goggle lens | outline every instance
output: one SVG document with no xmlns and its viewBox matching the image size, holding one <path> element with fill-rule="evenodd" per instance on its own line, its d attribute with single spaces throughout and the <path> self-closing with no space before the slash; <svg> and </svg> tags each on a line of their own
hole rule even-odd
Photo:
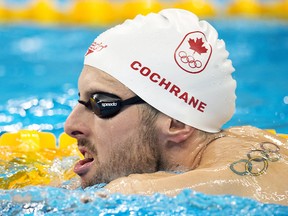
<svg viewBox="0 0 288 216">
<path fill-rule="evenodd" d="M 128 105 L 132 105 L 136 104 L 145 103 L 139 96 L 135 96 L 126 100 L 122 101 L 118 96 L 112 94 L 99 92 L 101 93 L 96 93 L 92 95 L 91 96 L 87 102 L 79 100 L 78 101 L 79 103 L 83 105 L 97 115 L 98 117 L 103 118 L 110 118 L 118 114 L 123 107 Z"/>
</svg>

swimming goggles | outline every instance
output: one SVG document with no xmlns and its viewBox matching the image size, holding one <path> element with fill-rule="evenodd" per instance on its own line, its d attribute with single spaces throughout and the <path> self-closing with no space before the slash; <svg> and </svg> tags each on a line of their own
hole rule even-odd
<svg viewBox="0 0 288 216">
<path fill-rule="evenodd" d="M 96 93 L 91 95 L 88 101 L 87 102 L 79 100 L 78 101 L 79 103 L 83 105 L 90 110 L 99 117 L 102 118 L 110 118 L 118 114 L 124 106 L 145 103 L 145 101 L 143 100 L 138 96 L 137 95 L 128 99 L 124 100 L 117 96 L 116 95 L 103 92 L 98 92 Z"/>
</svg>

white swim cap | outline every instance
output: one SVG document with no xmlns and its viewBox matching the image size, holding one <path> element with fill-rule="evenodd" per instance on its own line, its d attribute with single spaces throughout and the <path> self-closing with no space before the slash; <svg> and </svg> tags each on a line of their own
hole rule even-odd
<svg viewBox="0 0 288 216">
<path fill-rule="evenodd" d="M 167 115 L 188 125 L 207 132 L 218 132 L 224 124 L 232 117 L 235 107 L 235 93 L 236 83 L 231 74 L 234 70 L 231 61 L 227 59 L 229 54 L 225 48 L 225 43 L 219 39 L 216 31 L 207 21 L 200 21 L 194 13 L 179 9 L 165 9 L 158 13 L 151 13 L 146 16 L 138 15 L 134 20 L 127 20 L 122 24 L 108 30 L 98 36 L 89 48 L 85 56 L 84 64 L 97 68 L 109 74 L 121 82 L 152 106 Z"/>
</svg>

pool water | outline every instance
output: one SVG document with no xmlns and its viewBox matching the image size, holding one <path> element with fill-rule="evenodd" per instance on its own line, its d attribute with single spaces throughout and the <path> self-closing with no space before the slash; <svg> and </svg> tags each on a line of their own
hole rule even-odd
<svg viewBox="0 0 288 216">
<path fill-rule="evenodd" d="M 39 189 L 34 187 L 25 189 L 25 191 L 12 191 L 8 194 L 0 191 L 1 201 L 0 205 L 3 215 L 33 215 L 95 215 L 168 215 L 199 215 L 203 216 L 207 215 L 259 215 L 263 216 L 280 215 L 287 215 L 287 207 L 276 205 L 262 204 L 252 200 L 231 196 L 209 196 L 188 190 L 184 191 L 176 197 L 168 197 L 160 194 L 156 194 L 151 197 L 147 196 L 125 195 L 115 194 L 108 197 L 101 197 L 97 196 L 92 188 L 84 191 L 69 191 L 62 189 L 47 187 Z M 18 200 L 18 202 L 11 202 L 11 200 Z"/>
<path fill-rule="evenodd" d="M 5 25 L 1 24 L 0 32 L 0 135 L 6 132 L 16 131 L 25 128 L 51 132 L 58 137 L 63 131 L 64 122 L 78 99 L 77 79 L 83 65 L 83 57 L 87 49 L 93 40 L 103 29 L 99 29 L 79 27 L 67 27 L 27 25 Z M 252 125 L 265 129 L 274 129 L 279 133 L 288 133 L 288 75 L 287 71 L 288 31 L 288 23 L 274 20 L 233 20 L 211 20 L 212 24 L 218 29 L 219 37 L 225 40 L 236 71 L 233 75 L 237 81 L 237 106 L 235 116 L 224 126 L 243 125 Z M 187 190 L 173 198 L 158 194 L 151 197 L 133 195 L 129 196 L 115 195 L 98 197 L 94 192 L 102 189 L 100 185 L 84 190 L 68 190 L 72 180 L 65 182 L 62 188 L 52 187 L 39 187 L 31 186 L 20 189 L 0 190 L 0 215 L 83 215 L 89 213 L 96 215 L 209 215 L 217 214 L 226 215 L 288 215 L 288 207 L 276 205 L 259 203 L 249 199 L 227 195 L 223 196 L 211 196 Z M 68 164 L 66 159 L 60 161 L 61 165 Z"/>
</svg>

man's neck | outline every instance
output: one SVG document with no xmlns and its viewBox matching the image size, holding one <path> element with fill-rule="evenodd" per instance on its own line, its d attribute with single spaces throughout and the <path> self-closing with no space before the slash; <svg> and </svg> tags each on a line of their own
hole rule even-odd
<svg viewBox="0 0 288 216">
<path fill-rule="evenodd" d="M 207 146 L 215 140 L 224 136 L 220 133 L 215 134 L 200 132 L 202 131 L 196 131 L 192 136 L 188 138 L 185 142 L 176 144 L 170 144 L 169 148 L 166 149 L 165 155 L 167 156 L 165 161 L 166 167 L 164 167 L 164 170 L 175 171 L 181 171 L 186 172 L 184 171 L 192 170 L 198 167 L 201 161 L 203 152 L 204 152 Z"/>
</svg>

